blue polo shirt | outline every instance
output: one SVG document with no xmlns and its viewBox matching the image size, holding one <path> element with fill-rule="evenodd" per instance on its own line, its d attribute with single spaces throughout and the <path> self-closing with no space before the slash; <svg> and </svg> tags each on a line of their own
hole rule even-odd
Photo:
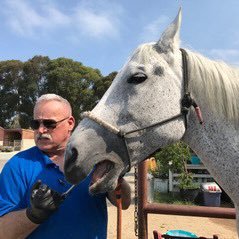
<svg viewBox="0 0 239 239">
<path fill-rule="evenodd" d="M 69 195 L 60 206 L 58 210 L 54 213 L 34 231 L 26 238 L 33 239 L 46 239 L 50 238 L 65 239 L 106 239 L 107 231 L 107 215 L 106 198 L 105 194 L 95 196 L 91 196 L 88 191 L 90 180 L 90 175 L 87 178 L 74 188 Z M 59 169 L 51 160 L 36 147 L 34 147 L 21 152 L 12 157 L 5 165 L 0 175 L 0 217 L 12 211 L 16 211 L 27 208 L 30 204 L 30 195 L 33 184 L 39 179 L 51 188 L 61 193 L 65 192 L 71 185 L 67 183 L 62 172 Z"/>
</svg>

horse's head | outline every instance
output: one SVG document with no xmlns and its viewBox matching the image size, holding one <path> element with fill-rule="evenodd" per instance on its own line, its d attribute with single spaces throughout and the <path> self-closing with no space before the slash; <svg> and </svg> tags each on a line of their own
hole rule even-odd
<svg viewBox="0 0 239 239">
<path fill-rule="evenodd" d="M 90 189 L 91 193 L 97 193 L 115 189 L 118 177 L 122 175 L 132 166 L 143 160 L 159 148 L 181 139 L 185 131 L 184 120 L 182 116 L 171 119 L 172 117 L 181 113 L 181 101 L 183 93 L 182 86 L 183 82 L 182 77 L 182 60 L 181 53 L 179 49 L 179 31 L 181 20 L 181 10 L 178 15 L 171 25 L 164 32 L 158 42 L 145 44 L 138 47 L 125 65 L 118 74 L 110 87 L 96 107 L 83 119 L 75 130 L 70 139 L 66 150 L 64 171 L 68 181 L 74 184 L 78 183 L 83 179 L 94 169 Z M 124 135 L 125 132 L 151 125 L 162 120 L 172 119 L 168 122 L 147 129 Z"/>
</svg>

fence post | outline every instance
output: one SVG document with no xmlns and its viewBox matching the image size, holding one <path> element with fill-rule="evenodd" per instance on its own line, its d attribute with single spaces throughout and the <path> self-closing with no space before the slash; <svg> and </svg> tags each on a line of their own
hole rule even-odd
<svg viewBox="0 0 239 239">
<path fill-rule="evenodd" d="M 147 173 L 148 169 L 147 165 L 147 161 L 146 160 L 142 162 L 141 162 L 138 167 L 138 221 L 139 225 L 138 230 L 139 239 L 148 239 L 148 228 L 147 213 L 145 212 L 145 208 L 147 204 L 147 191 L 148 193 L 147 186 Z"/>
</svg>

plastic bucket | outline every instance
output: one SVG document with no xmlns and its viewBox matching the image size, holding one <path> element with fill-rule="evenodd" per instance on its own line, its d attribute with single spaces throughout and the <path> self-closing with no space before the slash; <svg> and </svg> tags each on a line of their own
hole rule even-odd
<svg viewBox="0 0 239 239">
<path fill-rule="evenodd" d="M 166 235 L 175 236 L 179 236 L 184 237 L 182 236 L 186 237 L 193 238 L 198 238 L 197 235 L 196 235 L 193 233 L 187 231 L 181 230 L 169 230 L 171 231 L 167 231 L 166 234 Z"/>
</svg>

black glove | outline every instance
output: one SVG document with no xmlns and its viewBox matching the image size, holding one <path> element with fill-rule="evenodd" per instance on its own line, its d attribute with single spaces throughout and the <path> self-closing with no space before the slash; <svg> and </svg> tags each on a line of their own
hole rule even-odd
<svg viewBox="0 0 239 239">
<path fill-rule="evenodd" d="M 63 197 L 57 192 L 51 189 L 46 185 L 42 184 L 40 180 L 38 180 L 33 186 L 32 188 L 30 200 L 30 207 L 26 209 L 26 214 L 27 216 L 33 223 L 40 224 L 46 220 L 52 213 L 56 211 L 63 200 Z"/>
</svg>

